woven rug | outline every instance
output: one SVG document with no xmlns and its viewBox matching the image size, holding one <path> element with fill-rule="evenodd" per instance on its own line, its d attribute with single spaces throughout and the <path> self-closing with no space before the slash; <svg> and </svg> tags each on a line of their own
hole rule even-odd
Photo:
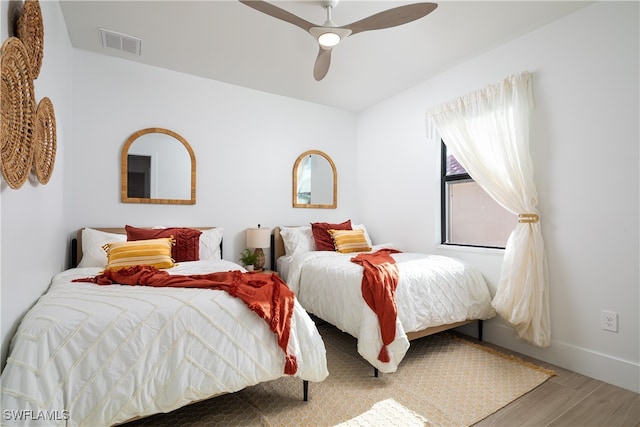
<svg viewBox="0 0 640 427">
<path fill-rule="evenodd" d="M 447 333 L 442 333 L 413 341 L 397 372 L 374 377 L 372 367 L 357 354 L 356 339 L 327 324 L 318 327 L 326 346 L 330 377 L 320 383 L 309 383 L 309 402 L 302 401 L 302 380 L 288 377 L 250 387 L 236 393 L 225 395 L 187 406 L 171 413 L 156 415 L 127 424 L 128 427 L 141 426 L 299 426 L 468 426 L 483 419 L 544 382 L 555 373 L 548 370 Z"/>
</svg>

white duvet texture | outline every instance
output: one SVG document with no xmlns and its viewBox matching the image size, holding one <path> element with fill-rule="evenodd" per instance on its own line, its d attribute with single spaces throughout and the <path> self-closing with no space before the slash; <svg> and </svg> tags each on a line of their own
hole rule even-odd
<svg viewBox="0 0 640 427">
<path fill-rule="evenodd" d="M 56 275 L 48 291 L 24 317 L 13 339 L 6 367 L 2 373 L 2 425 L 67 425 L 108 426 L 141 416 L 173 410 L 193 401 L 224 393 L 237 391 L 248 386 L 283 376 L 285 356 L 265 321 L 248 309 L 242 301 L 219 290 L 110 285 L 100 286 L 89 283 L 71 283 L 72 279 L 98 275 L 100 268 L 75 268 Z M 298 366 L 296 376 L 309 381 L 322 381 L 328 375 L 324 345 L 314 324 L 296 300 L 288 351 L 296 355 Z M 239 269 L 238 265 L 224 260 L 184 262 L 169 271 L 173 274 L 198 274 Z"/>
<path fill-rule="evenodd" d="M 344 254 L 326 251 L 315 251 L 291 256 L 288 267 L 287 284 L 296 294 L 299 301 L 306 310 L 329 322 L 358 339 L 358 351 L 368 362 L 383 372 L 394 372 L 410 346 L 405 333 L 472 319 L 488 319 L 495 316 L 488 287 L 480 271 L 458 259 L 443 256 L 413 253 L 398 253 L 392 255 L 399 269 L 399 280 L 396 292 L 396 302 L 398 313 L 395 339 L 388 347 L 391 361 L 387 363 L 380 362 L 377 358 L 382 344 L 378 320 L 375 314 L 364 301 L 361 290 L 363 267 L 349 260 L 358 254 Z"/>
</svg>

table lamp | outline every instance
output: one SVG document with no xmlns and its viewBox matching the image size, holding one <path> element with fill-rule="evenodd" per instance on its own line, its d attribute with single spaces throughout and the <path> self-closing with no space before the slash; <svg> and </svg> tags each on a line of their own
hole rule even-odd
<svg viewBox="0 0 640 427">
<path fill-rule="evenodd" d="M 254 271 L 262 271 L 265 263 L 265 256 L 262 248 L 270 248 L 270 242 L 271 230 L 268 228 L 261 228 L 259 223 L 257 228 L 248 228 L 246 234 L 246 246 L 249 248 L 254 248 L 254 253 L 256 256 L 256 260 L 254 264 Z"/>
</svg>

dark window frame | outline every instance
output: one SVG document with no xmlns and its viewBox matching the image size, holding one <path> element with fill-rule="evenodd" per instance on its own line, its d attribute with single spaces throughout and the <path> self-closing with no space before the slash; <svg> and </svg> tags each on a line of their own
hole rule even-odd
<svg viewBox="0 0 640 427">
<path fill-rule="evenodd" d="M 441 245 L 491 249 L 506 249 L 502 246 L 479 245 L 447 242 L 447 228 L 448 208 L 447 185 L 449 183 L 462 182 L 476 182 L 467 172 L 457 174 L 447 175 L 447 147 L 442 138 L 441 141 L 441 223 Z"/>
</svg>

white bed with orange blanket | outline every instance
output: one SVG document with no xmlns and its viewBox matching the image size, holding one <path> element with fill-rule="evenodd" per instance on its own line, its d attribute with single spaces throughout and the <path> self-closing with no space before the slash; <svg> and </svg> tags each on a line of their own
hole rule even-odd
<svg viewBox="0 0 640 427">
<path fill-rule="evenodd" d="M 47 291 L 24 317 L 12 341 L 6 366 L 2 373 L 2 393 L 3 425 L 77 425 L 108 426 L 156 413 L 171 411 L 192 402 L 239 390 L 258 383 L 275 379 L 284 375 L 285 355 L 269 325 L 241 301 L 223 290 L 115 285 L 104 286 L 72 280 L 97 276 L 105 267 L 90 266 L 69 269 L 56 275 Z M 299 303 L 295 301 L 287 350 L 297 358 L 296 378 L 316 382 L 324 380 L 328 374 L 324 344 L 313 322 Z M 181 263 L 167 270 L 171 274 L 188 275 L 243 269 L 239 265 L 219 258 L 219 253 L 211 258 Z"/>
<path fill-rule="evenodd" d="M 381 362 L 378 358 L 382 343 L 378 318 L 366 303 L 362 295 L 363 267 L 350 261 L 357 253 L 344 253 L 314 250 L 313 239 L 307 227 L 286 227 L 287 237 L 282 236 L 283 226 L 275 230 L 275 256 L 278 270 L 305 309 L 309 312 L 357 338 L 359 354 L 381 372 L 394 372 L 409 347 L 409 340 L 458 326 L 471 321 L 488 319 L 495 316 L 488 287 L 479 270 L 455 258 L 417 253 L 397 253 L 392 255 L 399 270 L 399 279 L 395 295 L 397 310 L 396 333 L 395 340 L 387 347 L 390 358 L 390 362 Z M 371 245 L 371 253 L 387 245 Z"/>
</svg>

